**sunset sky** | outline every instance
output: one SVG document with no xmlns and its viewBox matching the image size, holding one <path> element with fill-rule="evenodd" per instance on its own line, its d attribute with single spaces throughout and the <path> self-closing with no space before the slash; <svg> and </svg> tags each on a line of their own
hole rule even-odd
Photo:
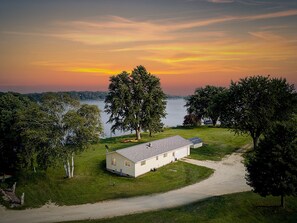
<svg viewBox="0 0 297 223">
<path fill-rule="evenodd" d="M 34 92 L 78 90 L 106 91 L 109 83 L 109 77 L 125 70 L 129 72 L 138 65 L 144 65 L 148 71 L 160 78 L 165 93 L 176 95 L 187 95 L 193 93 L 194 89 L 208 84 L 213 85 L 228 86 L 231 80 L 237 81 L 241 77 L 260 74 L 286 78 L 292 84 L 297 85 L 297 0 L 152 0 L 18 0 L 0 0 L 0 91 Z"/>
</svg>

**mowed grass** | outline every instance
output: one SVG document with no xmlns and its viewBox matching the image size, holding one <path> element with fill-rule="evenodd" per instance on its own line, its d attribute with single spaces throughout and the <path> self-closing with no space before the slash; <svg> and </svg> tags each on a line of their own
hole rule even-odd
<svg viewBox="0 0 297 223">
<path fill-rule="evenodd" d="M 155 172 L 150 172 L 137 178 L 133 178 L 121 177 L 105 171 L 105 163 L 102 156 L 98 155 L 90 161 L 83 163 L 79 159 L 76 172 L 75 177 L 71 179 L 64 179 L 62 170 L 52 170 L 45 176 L 27 178 L 22 180 L 17 188 L 19 194 L 25 191 L 25 207 L 37 207 L 44 204 L 49 201 L 53 202 L 59 205 L 70 205 L 88 203 L 92 203 L 104 200 L 129 197 L 163 192 L 181 187 L 198 182 L 206 178 L 212 174 L 214 170 L 204 167 L 200 167 L 179 161 L 160 168 Z"/>
<path fill-rule="evenodd" d="M 252 192 L 245 192 L 243 193 L 238 193 L 210 198 L 206 200 L 183 206 L 175 208 L 125 216 L 99 220 L 77 221 L 71 223 L 84 223 L 88 222 L 93 223 L 134 223 L 143 222 L 166 223 L 181 223 L 179 222 L 188 223 L 204 222 L 213 223 L 228 223 L 232 222 L 249 223 L 263 223 L 297 222 L 297 197 L 286 197 L 286 208 L 279 207 L 279 197 L 272 197 L 272 196 L 264 198 Z"/>
<path fill-rule="evenodd" d="M 204 126 L 205 127 L 190 128 L 186 128 L 182 127 L 172 128 L 167 130 L 153 138 L 161 138 L 175 135 L 179 135 L 187 139 L 193 137 L 198 137 L 202 139 L 204 144 L 201 148 L 191 149 L 191 153 L 190 158 L 194 159 L 203 160 L 210 160 L 219 161 L 225 156 L 234 152 L 244 146 L 252 143 L 251 137 L 247 135 L 236 135 L 231 131 L 225 128 L 216 128 Z"/>
<path fill-rule="evenodd" d="M 187 138 L 196 136 L 201 137 L 207 146 L 191 150 L 191 158 L 218 160 L 227 154 L 231 153 L 246 144 L 250 142 L 250 138 L 246 136 L 236 136 L 228 130 L 223 128 L 216 128 L 202 127 L 198 128 L 175 128 L 167 129 L 163 132 L 157 134 L 150 138 L 147 133 L 142 134 L 142 138 L 139 142 L 129 143 L 121 143 L 125 139 L 133 139 L 134 135 L 102 139 L 100 143 L 93 145 L 90 149 L 75 157 L 75 177 L 72 179 L 64 179 L 64 171 L 61 163 L 55 168 L 49 169 L 46 174 L 42 173 L 37 173 L 26 174 L 18 179 L 17 194 L 25 193 L 25 207 L 37 207 L 42 205 L 49 201 L 62 205 L 68 205 L 90 203 L 111 199 L 129 197 L 163 192 L 175 189 L 201 181 L 211 175 L 213 171 L 209 169 L 192 165 L 182 162 L 175 162 L 159 169 L 155 172 L 148 173 L 135 179 L 117 176 L 105 170 L 105 145 L 109 146 L 110 150 L 115 150 L 133 145 L 167 137 L 177 135 Z"/>
</svg>

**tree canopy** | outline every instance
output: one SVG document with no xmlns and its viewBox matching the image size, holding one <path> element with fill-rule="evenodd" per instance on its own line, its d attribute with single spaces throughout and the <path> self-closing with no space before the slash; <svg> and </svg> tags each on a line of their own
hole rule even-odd
<svg viewBox="0 0 297 223">
<path fill-rule="evenodd" d="M 20 159 L 19 155 L 22 151 L 23 147 L 22 142 L 20 135 L 22 130 L 16 126 L 18 119 L 18 112 L 24 111 L 28 108 L 33 104 L 28 98 L 16 93 L 5 93 L 0 95 L 0 156 L 1 154 L 0 161 L 0 172 L 13 171 L 17 170 L 20 166 L 19 165 L 19 159 Z"/>
<path fill-rule="evenodd" d="M 188 115 L 194 115 L 198 118 L 195 118 L 199 120 L 202 118 L 211 118 L 213 125 L 215 125 L 217 121 L 220 116 L 220 109 L 219 104 L 215 104 L 216 100 L 215 100 L 224 90 L 224 88 L 222 87 L 211 86 L 207 85 L 206 87 L 197 88 L 194 94 L 189 96 L 186 100 L 186 104 Z"/>
<path fill-rule="evenodd" d="M 221 102 L 224 102 L 223 110 L 221 119 L 226 125 L 237 133 L 248 133 L 253 138 L 254 148 L 257 146 L 258 140 L 261 134 L 268 130 L 275 121 L 289 120 L 296 109 L 296 104 L 297 100 L 294 86 L 287 83 L 286 79 L 280 78 L 273 78 L 261 76 L 254 76 L 241 79 L 237 82 L 231 82 L 231 85 L 227 93 L 221 98 Z"/>
<path fill-rule="evenodd" d="M 140 139 L 140 133 L 141 129 L 150 131 L 150 133 L 160 131 L 163 125 L 161 121 L 166 115 L 165 108 L 166 110 L 166 96 L 162 90 L 161 87 L 159 78 L 151 74 L 142 66 L 137 66 L 130 74 L 125 71 L 117 75 L 110 78 L 109 92 L 105 100 L 106 105 L 105 108 L 106 112 L 110 115 L 109 121 L 112 125 L 111 129 L 114 133 L 115 130 L 130 131 L 136 131 L 136 139 Z"/>
<path fill-rule="evenodd" d="M 246 166 L 248 173 L 246 178 L 249 185 L 253 187 L 254 192 L 258 193 L 262 196 L 272 195 L 275 196 L 281 196 L 281 206 L 284 206 L 284 196 L 297 195 L 297 132 L 296 121 L 293 123 L 276 123 L 269 131 L 264 134 L 264 138 L 260 140 L 259 144 L 256 150 L 253 150 L 247 157 Z"/>
<path fill-rule="evenodd" d="M 66 174 L 69 178 L 73 176 L 74 164 L 73 155 L 87 148 L 91 143 L 97 141 L 102 130 L 102 125 L 100 119 L 100 112 L 97 106 L 93 105 L 80 105 L 78 101 L 65 94 L 55 94 L 53 93 L 45 94 L 40 102 L 36 103 L 19 94 L 8 93 L 0 95 L 0 117 L 1 121 L 0 130 L 0 135 L 1 172 L 14 171 L 24 169 L 46 169 L 61 160 L 64 162 Z"/>
<path fill-rule="evenodd" d="M 84 150 L 93 142 L 97 142 L 99 138 L 99 135 L 102 131 L 102 124 L 100 118 L 100 111 L 97 106 L 84 104 L 85 105 L 80 105 L 80 103 L 66 94 L 45 94 L 41 102 L 41 105 L 50 120 L 52 130 L 53 134 L 50 135 L 50 148 L 59 155 L 59 158 L 63 160 L 66 176 L 70 178 L 73 177 L 74 169 L 74 155 Z"/>
</svg>

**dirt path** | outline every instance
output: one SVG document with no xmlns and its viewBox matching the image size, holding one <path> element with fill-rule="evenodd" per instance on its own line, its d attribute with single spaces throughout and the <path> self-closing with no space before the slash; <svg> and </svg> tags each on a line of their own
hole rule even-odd
<svg viewBox="0 0 297 223">
<path fill-rule="evenodd" d="M 7 210 L 0 206 L 0 222 L 11 223 L 21 222 L 23 223 L 52 222 L 76 220 L 105 218 L 130 214 L 135 213 L 174 207 L 186 204 L 207 198 L 213 196 L 238 192 L 249 191 L 250 187 L 246 185 L 245 176 L 245 170 L 242 161 L 241 153 L 235 153 L 219 161 L 201 161 L 189 159 L 184 159 L 185 162 L 208 167 L 214 169 L 215 171 L 213 175 L 204 181 L 179 189 L 164 193 L 138 197 L 112 200 L 98 203 L 69 206 L 56 206 L 53 204 L 49 204 L 37 209 L 28 209 L 20 211 L 14 210 Z"/>
</svg>

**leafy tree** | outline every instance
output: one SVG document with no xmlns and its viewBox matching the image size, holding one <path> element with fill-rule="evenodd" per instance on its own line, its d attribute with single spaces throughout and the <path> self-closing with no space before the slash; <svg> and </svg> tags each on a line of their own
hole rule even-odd
<svg viewBox="0 0 297 223">
<path fill-rule="evenodd" d="M 281 206 L 284 207 L 284 196 L 297 195 L 297 133 L 296 122 L 294 123 L 278 123 L 264 135 L 264 138 L 260 140 L 259 144 L 256 150 L 255 150 L 247 156 L 246 166 L 248 173 L 246 178 L 249 185 L 253 187 L 254 192 L 258 193 L 262 196 L 272 195 L 275 196 L 281 196 Z"/>
<path fill-rule="evenodd" d="M 63 160 L 65 172 L 68 178 L 72 178 L 74 173 L 74 155 L 86 149 L 93 142 L 97 141 L 102 130 L 102 125 L 100 119 L 100 112 L 97 106 L 93 105 L 84 105 L 80 106 L 79 102 L 68 95 L 46 94 L 43 99 L 41 105 L 44 110 L 47 114 L 51 123 L 51 130 L 49 146 L 53 152 L 59 156 Z"/>
<path fill-rule="evenodd" d="M 222 87 L 211 86 L 207 85 L 206 87 L 202 88 L 197 88 L 194 94 L 190 96 L 186 99 L 187 101 L 185 107 L 187 107 L 187 110 L 188 114 L 194 114 L 199 119 L 208 117 L 211 118 L 213 125 L 215 125 L 220 115 L 220 111 L 218 105 L 214 105 L 215 99 L 216 97 L 224 91 L 224 88 Z"/>
<path fill-rule="evenodd" d="M 225 124 L 237 133 L 249 133 L 253 140 L 254 148 L 256 148 L 260 136 L 276 121 L 288 120 L 292 115 L 296 107 L 296 93 L 294 90 L 294 86 L 287 83 L 286 79 L 265 77 L 261 76 L 254 76 L 241 79 L 239 82 L 232 82 L 227 94 L 222 98 L 225 104 L 223 114 L 221 118 Z"/>
<path fill-rule="evenodd" d="M 160 79 L 147 72 L 148 71 L 142 66 L 137 66 L 130 74 L 125 71 L 117 75 L 110 78 L 109 92 L 105 100 L 105 109 L 108 114 L 110 114 L 109 122 L 113 123 L 111 129 L 114 133 L 116 129 L 124 131 L 135 131 L 137 140 L 141 138 L 140 133 L 141 129 L 150 131 L 150 135 L 153 132 L 160 131 L 162 127 L 161 119 L 166 115 L 165 111 L 166 107 L 165 95 L 162 90 L 160 84 Z"/>
<path fill-rule="evenodd" d="M 33 104 L 28 98 L 16 93 L 3 93 L 0 97 L 0 156 L 1 154 L 0 161 L 0 173 L 10 172 L 12 171 L 16 171 L 20 166 L 19 154 L 22 153 L 23 148 L 22 141 L 20 135 L 22 130 L 16 127 L 17 115 L 19 111 L 28 109 Z"/>
<path fill-rule="evenodd" d="M 24 110 L 18 110 L 17 115 L 16 128 L 20 130 L 20 136 L 22 143 L 22 150 L 19 154 L 19 158 L 22 168 L 29 168 L 34 170 L 35 173 L 37 167 L 45 170 L 55 162 L 55 157 L 57 157 L 54 150 L 50 149 L 50 144 L 52 132 L 53 129 L 51 127 L 52 123 L 48 115 L 40 108 L 42 107 L 38 104 L 35 103 L 31 106 Z"/>
<path fill-rule="evenodd" d="M 185 115 L 183 123 L 184 126 L 199 126 L 201 123 L 201 119 L 199 119 L 196 115 L 192 114 L 187 114 L 189 115 Z"/>
</svg>

